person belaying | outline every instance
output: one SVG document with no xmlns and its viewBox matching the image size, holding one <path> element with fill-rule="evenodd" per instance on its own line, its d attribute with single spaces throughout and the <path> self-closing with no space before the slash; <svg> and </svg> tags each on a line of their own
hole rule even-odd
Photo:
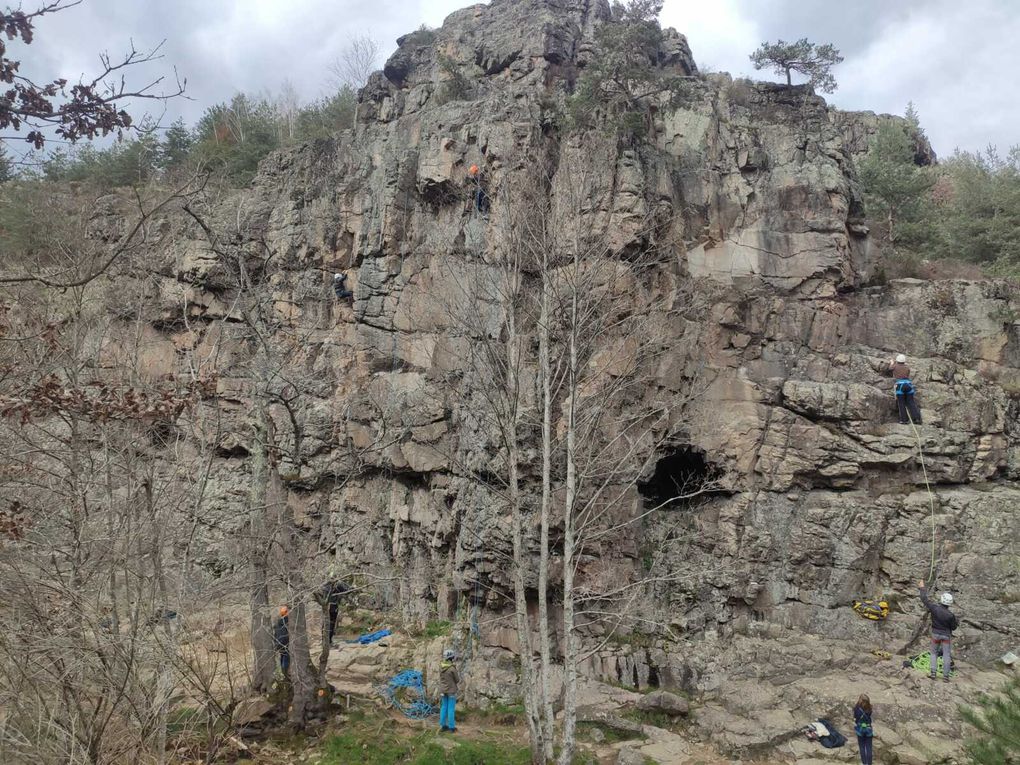
<svg viewBox="0 0 1020 765">
<path fill-rule="evenodd" d="M 346 287 L 347 274 L 343 273 L 335 273 L 333 279 L 333 287 L 337 300 L 353 299 L 354 293 Z"/>
<path fill-rule="evenodd" d="M 940 648 L 943 662 L 942 666 L 944 682 L 948 683 L 950 679 L 951 667 L 951 642 L 952 632 L 958 627 L 958 620 L 949 608 L 953 603 L 953 596 L 948 592 L 942 593 L 937 604 L 929 599 L 924 580 L 918 580 L 920 599 L 931 614 L 930 679 L 936 679 L 938 666 L 937 659 Z"/>
<path fill-rule="evenodd" d="M 873 739 L 874 733 L 872 725 L 872 707 L 868 696 L 862 693 L 853 709 L 855 725 L 855 732 L 858 741 L 860 758 L 862 765 L 872 765 L 873 757 Z"/>
<path fill-rule="evenodd" d="M 280 668 L 284 675 L 288 675 L 290 662 L 289 649 L 289 633 L 288 618 L 289 610 L 287 606 L 281 606 L 279 610 L 279 617 L 275 624 L 273 634 L 274 646 L 279 658 Z"/>
<path fill-rule="evenodd" d="M 332 644 L 341 601 L 352 589 L 346 584 L 338 580 L 327 581 L 315 594 L 318 603 L 327 608 L 328 642 Z"/>
<path fill-rule="evenodd" d="M 443 659 L 441 663 L 440 682 L 441 699 L 440 708 L 440 719 L 441 731 L 456 732 L 455 717 L 455 706 L 461 680 L 459 672 L 454 663 L 456 656 L 455 652 L 449 648 L 443 651 Z"/>
<path fill-rule="evenodd" d="M 477 164 L 472 164 L 469 169 L 469 174 L 475 185 L 475 189 L 473 197 L 473 203 L 476 210 L 483 215 L 487 215 L 490 209 L 490 201 L 485 188 L 484 178 L 482 172 Z"/>
<path fill-rule="evenodd" d="M 911 378 L 911 374 L 905 354 L 900 353 L 889 364 L 889 370 L 894 380 L 894 388 L 897 404 L 900 424 L 922 424 L 921 413 L 915 399 L 916 390 Z"/>
</svg>

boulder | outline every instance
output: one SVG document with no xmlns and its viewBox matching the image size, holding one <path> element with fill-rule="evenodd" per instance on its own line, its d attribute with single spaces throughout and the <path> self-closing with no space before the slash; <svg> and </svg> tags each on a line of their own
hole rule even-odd
<svg viewBox="0 0 1020 765">
<path fill-rule="evenodd" d="M 636 707 L 643 711 L 653 711 L 662 712 L 673 717 L 686 716 L 690 710 L 689 701 L 671 692 L 659 690 L 649 693 L 641 697 L 637 702 Z"/>
</svg>

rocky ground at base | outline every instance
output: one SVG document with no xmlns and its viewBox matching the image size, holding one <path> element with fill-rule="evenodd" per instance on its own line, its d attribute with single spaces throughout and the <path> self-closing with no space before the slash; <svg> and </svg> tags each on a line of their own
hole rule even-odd
<svg viewBox="0 0 1020 765">
<path fill-rule="evenodd" d="M 886 764 L 966 763 L 963 746 L 969 733 L 959 714 L 959 706 L 973 704 L 979 694 L 995 691 L 1011 676 L 1008 667 L 982 668 L 965 660 L 956 662 L 951 683 L 929 680 L 925 672 L 901 666 L 907 655 L 879 656 L 831 641 L 823 647 L 839 665 L 805 678 L 792 670 L 787 677 L 747 677 L 692 698 L 666 690 L 642 692 L 597 681 L 584 680 L 579 687 L 579 739 L 586 757 L 600 765 L 715 764 L 742 762 L 797 763 L 857 762 L 857 750 L 851 708 L 859 695 L 868 694 L 874 706 L 876 759 Z M 354 635 L 339 636 L 329 659 L 327 678 L 336 691 L 339 715 L 347 703 L 376 715 L 388 715 L 392 723 L 410 735 L 430 731 L 434 722 L 409 721 L 387 706 L 376 689 L 400 670 L 414 668 L 423 672 L 429 697 L 434 696 L 440 653 L 450 642 L 450 636 L 414 637 L 398 630 L 392 635 L 368 646 L 345 642 Z M 464 663 L 465 692 L 461 705 L 461 736 L 483 740 L 494 732 L 526 741 L 520 705 L 498 705 L 477 692 L 480 676 L 470 660 Z M 829 719 L 847 739 L 846 746 L 830 750 L 806 739 L 799 729 L 818 718 Z M 269 712 L 267 705 L 256 706 L 256 714 Z M 821 641 L 813 649 L 823 651 Z"/>
</svg>

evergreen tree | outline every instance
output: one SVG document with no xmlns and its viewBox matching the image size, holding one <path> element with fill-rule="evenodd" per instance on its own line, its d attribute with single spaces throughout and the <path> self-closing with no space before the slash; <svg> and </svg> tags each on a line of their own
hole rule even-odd
<svg viewBox="0 0 1020 765">
<path fill-rule="evenodd" d="M 940 256 L 955 257 L 979 263 L 995 263 L 1000 273 L 1015 273 L 1020 267 L 1020 147 L 1015 147 L 1004 158 L 992 147 L 982 153 L 956 152 L 941 167 L 948 188 L 945 201 L 936 216 L 943 238 Z"/>
<path fill-rule="evenodd" d="M 888 241 L 894 246 L 901 240 L 917 239 L 920 233 L 912 224 L 917 224 L 922 216 L 925 194 L 934 186 L 935 178 L 915 164 L 915 144 L 903 126 L 892 121 L 885 121 L 880 124 L 865 158 L 861 163 L 860 175 L 871 217 L 884 219 Z"/>
<path fill-rule="evenodd" d="M 344 85 L 335 95 L 321 99 L 301 109 L 297 114 L 296 139 L 300 141 L 307 141 L 335 136 L 342 131 L 353 127 L 357 101 L 356 92 L 349 86 Z"/>
<path fill-rule="evenodd" d="M 14 164 L 8 155 L 5 147 L 0 143 L 0 184 L 5 183 L 11 180 L 15 177 Z"/>
<path fill-rule="evenodd" d="M 187 128 L 182 118 L 178 118 L 165 132 L 159 151 L 158 165 L 164 170 L 171 170 L 183 166 L 189 159 L 194 141 L 191 131 Z"/>
<path fill-rule="evenodd" d="M 199 161 L 222 170 L 226 178 L 236 185 L 246 185 L 254 177 L 259 161 L 280 145 L 277 114 L 273 105 L 265 99 L 251 97 L 241 93 L 234 96 L 229 104 L 219 104 L 209 108 L 200 120 L 196 129 L 198 141 L 195 152 Z"/>
<path fill-rule="evenodd" d="M 785 74 L 788 86 L 792 85 L 792 71 L 807 76 L 809 84 L 817 90 L 827 93 L 833 93 L 837 88 L 837 83 L 830 69 L 844 60 L 839 51 L 830 44 L 818 45 L 803 38 L 790 44 L 781 39 L 774 43 L 764 43 L 749 57 L 757 70 L 769 67 L 778 74 Z"/>
<path fill-rule="evenodd" d="M 647 133 L 650 120 L 650 106 L 664 98 L 672 105 L 682 94 L 687 75 L 659 66 L 659 59 L 663 33 L 657 19 L 663 7 L 663 0 L 631 0 L 625 4 L 617 3 L 613 5 L 613 19 L 598 27 L 595 34 L 596 53 L 584 69 L 576 90 L 568 105 L 570 119 L 574 126 L 583 127 L 591 124 L 596 114 L 604 117 L 608 126 L 620 132 L 623 138 L 635 138 Z"/>
<path fill-rule="evenodd" d="M 980 697 L 975 707 L 960 707 L 962 717 L 977 730 L 977 735 L 967 743 L 967 750 L 974 765 L 1007 765 L 1020 762 L 1020 679 L 1013 678 L 1003 689 L 1000 694 Z"/>
</svg>

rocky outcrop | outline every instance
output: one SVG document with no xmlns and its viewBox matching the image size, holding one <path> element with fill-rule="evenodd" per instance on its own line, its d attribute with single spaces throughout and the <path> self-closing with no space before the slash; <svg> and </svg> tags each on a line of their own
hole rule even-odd
<svg viewBox="0 0 1020 765">
<path fill-rule="evenodd" d="M 1020 580 L 1014 510 L 1020 497 L 1020 332 L 1016 288 L 1000 282 L 899 282 L 866 287 L 872 254 L 854 167 L 874 121 L 834 111 L 809 91 L 698 74 L 684 37 L 667 34 L 659 64 L 691 79 L 682 104 L 656 112 L 649 141 L 610 157 L 582 155 L 569 141 L 557 142 L 555 111 L 593 54 L 593 29 L 607 19 L 608 5 L 597 0 L 496 0 L 453 13 L 440 30 L 413 32 L 361 93 L 357 128 L 340 139 L 283 151 L 266 160 L 252 188 L 208 207 L 204 214 L 232 233 L 234 252 L 272 254 L 263 276 L 282 338 L 299 338 L 285 365 L 302 382 L 300 459 L 282 466 L 290 503 L 305 518 L 326 519 L 335 532 L 337 558 L 380 577 L 375 601 L 415 622 L 483 613 L 483 665 L 473 674 L 474 692 L 513 700 L 515 635 L 504 617 L 509 521 L 464 465 L 484 469 L 491 457 L 471 410 L 477 391 L 462 366 L 469 337 L 450 321 L 448 307 L 463 286 L 489 277 L 490 221 L 474 210 L 467 168 L 479 164 L 493 190 L 513 180 L 522 152 L 550 155 L 559 172 L 594 177 L 621 254 L 642 247 L 633 223 L 653 213 L 674 256 L 664 275 L 696 286 L 706 308 L 681 326 L 666 326 L 665 346 L 674 349 L 655 372 L 654 395 L 667 402 L 688 369 L 697 368 L 703 391 L 687 409 L 654 474 L 618 510 L 625 519 L 643 515 L 654 483 L 676 469 L 713 479 L 713 493 L 662 512 L 590 563 L 604 577 L 627 581 L 643 577 L 643 548 L 661 546 L 643 604 L 649 620 L 670 627 L 649 637 L 585 635 L 594 652 L 582 667 L 589 677 L 637 686 L 682 689 L 703 699 L 699 719 L 734 746 L 769 746 L 743 728 L 787 731 L 825 710 L 811 678 L 830 678 L 859 662 L 863 646 L 899 650 L 910 641 L 921 618 L 913 581 L 929 574 L 933 533 L 937 582 L 958 593 L 963 657 L 985 664 L 1020 640 Z M 252 388 L 243 371 L 253 352 L 232 333 L 235 293 L 197 225 L 152 258 L 166 278 L 150 309 L 153 355 L 168 358 L 185 348 L 220 375 L 210 520 L 226 531 L 208 554 L 227 558 L 244 502 Z M 895 351 L 909 355 L 925 420 L 917 430 L 896 424 L 887 361 Z M 894 611 L 885 623 L 858 619 L 850 601 L 885 594 Z M 333 301 L 328 279 L 336 269 L 349 269 L 356 296 L 352 307 Z M 908 720 L 912 703 L 890 692 L 889 700 Z M 477 317 L 482 331 L 501 308 Z M 447 86 L 457 77 L 471 84 L 465 92 Z"/>
</svg>

